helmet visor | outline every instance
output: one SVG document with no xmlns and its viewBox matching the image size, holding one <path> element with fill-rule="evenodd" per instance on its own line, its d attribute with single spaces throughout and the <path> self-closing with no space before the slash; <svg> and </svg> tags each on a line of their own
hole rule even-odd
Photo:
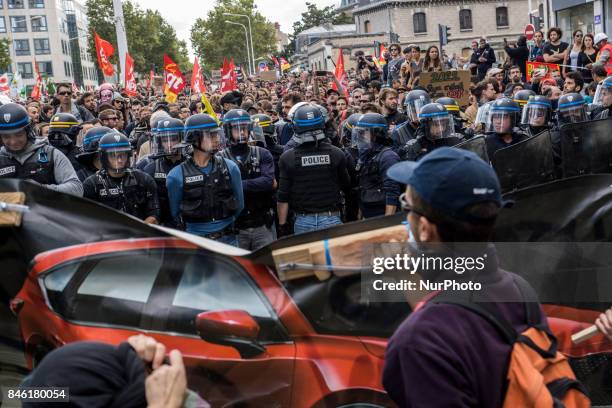
<svg viewBox="0 0 612 408">
<path fill-rule="evenodd" d="M 444 115 L 436 116 L 428 119 L 428 132 L 430 139 L 434 140 L 452 137 L 454 133 L 454 120 L 452 115 L 448 114 Z"/>
<path fill-rule="evenodd" d="M 597 87 L 596 92 L 593 99 L 593 104 L 608 107 L 612 106 L 612 85 L 607 85 L 604 83 L 600 83 Z"/>
<path fill-rule="evenodd" d="M 228 135 L 232 144 L 239 144 L 248 143 L 250 136 L 250 122 L 233 122 L 228 125 L 229 129 L 230 135 Z"/>
<path fill-rule="evenodd" d="M 516 113 L 511 111 L 499 110 L 493 110 L 489 112 L 485 126 L 485 132 L 490 133 L 502 134 L 506 134 L 511 133 L 514 126 L 515 122 Z"/>
<path fill-rule="evenodd" d="M 419 113 L 422 107 L 427 104 L 431 102 L 429 98 L 421 97 L 421 98 L 409 100 L 406 101 L 406 113 L 409 118 L 411 122 L 417 122 Z"/>
<path fill-rule="evenodd" d="M 180 153 L 181 146 L 180 145 L 182 138 L 181 132 L 177 131 L 161 131 L 154 134 L 153 138 L 154 142 L 151 149 L 153 155 L 161 156 L 162 155 L 175 155 Z"/>
<path fill-rule="evenodd" d="M 120 147 L 114 148 L 106 149 L 102 151 L 102 162 L 103 166 L 108 172 L 117 174 L 122 173 L 126 170 L 131 167 L 131 163 L 132 157 L 130 148 Z"/>
<path fill-rule="evenodd" d="M 528 103 L 522 113 L 521 124 L 530 126 L 535 127 L 541 127 L 545 126 L 549 123 L 551 114 L 551 105 L 547 105 L 544 103 L 540 104 Z"/>
<path fill-rule="evenodd" d="M 199 134 L 196 140 L 196 146 L 199 146 L 200 150 L 210 153 L 215 153 L 226 147 L 225 146 L 225 139 L 223 133 L 218 127 L 217 129 L 207 130 L 201 130 L 197 131 Z"/>
<path fill-rule="evenodd" d="M 360 151 L 364 151 L 369 149 L 372 145 L 373 140 L 373 136 L 370 128 L 359 127 L 355 126 L 352 130 L 352 134 L 351 136 L 352 142 L 352 146 Z"/>
<path fill-rule="evenodd" d="M 491 105 L 490 102 L 479 107 L 478 112 L 477 110 L 476 121 L 474 121 L 478 124 L 486 124 Z"/>
<path fill-rule="evenodd" d="M 578 104 L 567 104 L 569 106 L 559 107 L 559 118 L 562 123 L 572 123 L 583 122 L 587 120 L 585 105 L 582 103 Z"/>
</svg>

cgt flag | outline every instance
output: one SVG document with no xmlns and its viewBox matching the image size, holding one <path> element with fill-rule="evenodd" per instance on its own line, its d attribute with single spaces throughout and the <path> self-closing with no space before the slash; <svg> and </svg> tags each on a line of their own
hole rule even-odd
<svg viewBox="0 0 612 408">
<path fill-rule="evenodd" d="M 31 98 L 35 100 L 40 100 L 42 95 L 42 91 L 43 83 L 42 77 L 40 74 L 36 60 L 34 60 L 34 69 L 35 73 L 36 81 L 31 93 Z"/>
<path fill-rule="evenodd" d="M 380 44 L 380 49 L 379 58 L 378 62 L 381 66 L 386 64 L 386 59 L 385 61 L 384 54 L 386 53 L 386 49 L 383 43 Z"/>
<path fill-rule="evenodd" d="M 110 61 L 110 57 L 114 54 L 114 49 L 112 45 L 108 41 L 101 39 L 99 35 L 94 31 L 95 37 L 95 43 L 99 66 L 105 76 L 110 76 L 114 74 L 114 68 Z"/>
<path fill-rule="evenodd" d="M 232 75 L 230 71 L 229 65 L 226 58 L 224 56 L 223 66 L 221 72 L 221 91 L 224 92 L 233 90 L 231 82 L 232 76 Z"/>
<path fill-rule="evenodd" d="M 343 89 L 342 90 L 348 98 L 347 87 L 348 89 L 347 78 L 344 67 L 344 63 L 343 52 L 341 48 L 340 48 L 334 76 Z M 332 87 L 333 89 L 338 90 L 337 85 L 333 82 Z"/>
<path fill-rule="evenodd" d="M 283 71 L 287 70 L 291 68 L 291 66 L 284 57 L 281 57 L 280 60 L 281 66 L 281 70 Z"/>
<path fill-rule="evenodd" d="M 126 94 L 130 97 L 134 97 L 138 94 L 136 82 L 134 74 L 134 62 L 130 54 L 126 52 L 125 65 L 126 63 L 125 72 L 125 90 Z"/>
<path fill-rule="evenodd" d="M 191 90 L 192 94 L 202 94 L 207 91 L 204 83 L 201 69 L 199 63 L 197 56 L 194 62 L 191 81 Z"/>
<path fill-rule="evenodd" d="M 186 85 L 182 74 L 178 66 L 168 55 L 164 54 L 164 63 L 165 85 L 165 89 L 166 101 L 171 103 L 175 103 L 178 95 Z"/>
</svg>

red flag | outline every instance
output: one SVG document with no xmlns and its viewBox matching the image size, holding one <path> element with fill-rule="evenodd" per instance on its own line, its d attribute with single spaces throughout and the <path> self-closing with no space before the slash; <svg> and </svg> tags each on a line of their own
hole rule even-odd
<svg viewBox="0 0 612 408">
<path fill-rule="evenodd" d="M 284 71 L 290 68 L 291 66 L 284 57 L 281 57 L 280 60 L 281 66 L 281 70 Z"/>
<path fill-rule="evenodd" d="M 202 73 L 197 56 L 194 62 L 192 75 L 191 82 L 191 87 L 192 93 L 199 94 L 206 92 L 206 90 L 202 75 Z"/>
<path fill-rule="evenodd" d="M 31 93 L 31 98 L 35 100 L 40 100 L 42 92 L 42 78 L 40 74 L 36 60 L 34 60 L 34 68 L 36 81 Z"/>
<path fill-rule="evenodd" d="M 380 65 L 385 65 L 386 63 L 386 59 L 385 61 L 384 55 L 386 51 L 385 45 L 381 43 L 380 46 L 379 61 L 378 61 Z"/>
<path fill-rule="evenodd" d="M 165 88 L 166 100 L 171 103 L 175 101 L 178 95 L 186 85 L 184 78 L 177 64 L 168 56 L 164 53 Z"/>
<path fill-rule="evenodd" d="M 344 67 L 344 62 L 342 48 L 339 51 L 338 59 L 336 65 L 335 73 L 335 77 L 342 87 L 345 95 L 348 97 L 347 87 L 348 87 L 346 74 Z M 333 83 L 332 86 L 333 89 L 337 90 L 337 87 L 335 83 Z"/>
<path fill-rule="evenodd" d="M 280 69 L 280 65 L 278 59 L 276 57 L 272 57 L 272 59 L 276 68 Z"/>
<path fill-rule="evenodd" d="M 237 77 L 236 68 L 234 63 L 233 56 L 230 61 L 229 68 L 230 69 L 231 79 L 232 89 L 235 89 L 237 86 Z"/>
<path fill-rule="evenodd" d="M 230 91 L 236 88 L 236 75 L 234 69 L 233 57 L 228 65 L 227 61 L 224 57 L 224 65 L 222 71 L 222 80 L 221 91 L 223 92 Z"/>
<path fill-rule="evenodd" d="M 111 43 L 100 38 L 98 34 L 94 31 L 95 37 L 95 42 L 98 61 L 100 68 L 106 76 L 111 76 L 114 72 L 114 68 L 110 61 L 110 57 L 114 54 L 114 49 Z"/>
<path fill-rule="evenodd" d="M 0 93 L 9 92 L 10 90 L 10 88 L 8 74 L 6 73 L 1 76 L 0 77 Z"/>
<path fill-rule="evenodd" d="M 126 94 L 130 97 L 136 96 L 138 92 L 137 91 L 137 87 L 135 78 L 134 73 L 134 62 L 131 56 L 126 51 L 125 66 L 125 90 Z"/>
<path fill-rule="evenodd" d="M 148 79 L 147 78 L 146 88 L 151 88 L 153 85 L 154 75 L 154 71 L 152 70 L 150 70 L 150 75 Z"/>
</svg>

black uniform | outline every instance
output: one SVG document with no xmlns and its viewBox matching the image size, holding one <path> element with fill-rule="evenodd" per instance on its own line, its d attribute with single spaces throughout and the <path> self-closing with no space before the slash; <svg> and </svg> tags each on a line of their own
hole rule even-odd
<svg viewBox="0 0 612 408">
<path fill-rule="evenodd" d="M 291 209 L 298 213 L 316 213 L 330 211 L 338 211 L 341 199 L 340 191 L 347 188 L 350 184 L 345 155 L 340 149 L 334 146 L 327 139 L 318 143 L 312 142 L 305 143 L 283 153 L 279 161 L 280 173 L 278 196 L 278 202 L 288 202 Z"/>
<path fill-rule="evenodd" d="M 79 179 L 79 181 L 83 182 L 89 177 L 95 174 L 98 170 L 95 166 L 91 165 L 85 165 L 81 164 L 81 168 L 76 172 L 77 176 Z"/>
<path fill-rule="evenodd" d="M 116 178 L 109 176 L 105 170 L 100 170 L 94 175 L 87 178 L 83 184 L 84 188 L 84 197 L 94 200 L 110 207 L 134 216 L 143 220 L 151 216 L 160 219 L 158 196 L 155 181 L 147 174 L 135 169 L 127 169 L 122 177 Z"/>
<path fill-rule="evenodd" d="M 495 152 L 506 147 L 513 145 L 522 141 L 530 137 L 525 133 L 517 128 L 516 127 L 512 133 L 512 139 L 510 143 L 506 143 L 500 135 L 494 133 L 486 135 L 487 153 L 491 161 L 493 161 Z"/>
<path fill-rule="evenodd" d="M 356 221 L 358 219 L 359 207 L 359 178 L 360 168 L 358 150 L 352 147 L 343 147 L 342 150 L 345 156 L 350 182 L 350 188 L 345 192 L 344 199 L 344 222 Z"/>
<path fill-rule="evenodd" d="M 424 135 L 423 129 L 419 128 L 416 133 L 416 138 L 408 141 L 404 146 L 398 149 L 397 153 L 401 160 L 416 161 L 434 149 L 445 146 L 453 146 L 461 142 L 463 138 L 459 136 L 439 139 L 432 141 Z"/>
<path fill-rule="evenodd" d="M 160 214 L 159 223 L 166 226 L 173 227 L 177 227 L 177 225 L 171 214 L 170 210 L 168 194 L 166 183 L 167 175 L 173 168 L 181 163 L 181 159 L 174 162 L 166 157 L 159 157 L 146 165 L 143 171 L 154 179 L 157 189 L 157 193 L 160 210 Z"/>
<path fill-rule="evenodd" d="M 398 155 L 389 148 L 377 144 L 372 150 L 368 152 L 362 165 L 359 170 L 359 205 L 363 217 L 366 218 L 385 215 L 386 205 L 397 205 L 397 198 L 400 194 L 400 185 L 386 176 L 386 170 L 396 163 L 400 161 Z"/>
<path fill-rule="evenodd" d="M 56 184 L 54 172 L 55 167 L 53 157 L 53 147 L 46 144 L 38 148 L 34 154 L 30 155 L 28 159 L 22 164 L 10 155 L 2 153 L 0 153 L 0 178 L 8 178 L 29 179 L 44 185 Z"/>
</svg>

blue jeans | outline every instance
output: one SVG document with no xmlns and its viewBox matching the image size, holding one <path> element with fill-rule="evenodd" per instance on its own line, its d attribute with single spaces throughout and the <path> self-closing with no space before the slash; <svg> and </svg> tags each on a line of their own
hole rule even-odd
<svg viewBox="0 0 612 408">
<path fill-rule="evenodd" d="M 294 234 L 298 234 L 322 229 L 337 225 L 343 224 L 339 216 L 320 215 L 297 215 L 295 220 L 294 227 Z"/>
<path fill-rule="evenodd" d="M 216 241 L 224 243 L 230 245 L 238 247 L 238 243 L 237 240 L 236 235 L 234 235 L 228 234 L 230 235 L 226 235 L 219 237 L 221 238 L 216 239 Z"/>
</svg>

